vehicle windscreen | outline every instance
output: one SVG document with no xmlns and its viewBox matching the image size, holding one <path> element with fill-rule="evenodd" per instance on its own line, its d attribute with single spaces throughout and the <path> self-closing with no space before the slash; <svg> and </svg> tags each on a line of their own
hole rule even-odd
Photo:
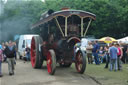
<svg viewBox="0 0 128 85">
<path fill-rule="evenodd" d="M 26 46 L 27 44 L 29 48 L 31 44 L 31 39 L 27 39 L 26 42 Z"/>
</svg>

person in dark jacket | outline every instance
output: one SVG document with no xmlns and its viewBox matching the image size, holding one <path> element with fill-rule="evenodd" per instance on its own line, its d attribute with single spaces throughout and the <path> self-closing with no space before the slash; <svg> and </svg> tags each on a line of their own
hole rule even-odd
<svg viewBox="0 0 128 85">
<path fill-rule="evenodd" d="M 123 49 L 123 56 L 121 60 L 124 62 L 122 63 L 126 63 L 127 57 L 127 48 L 128 48 L 126 44 L 122 44 L 123 48 L 122 51 Z"/>
<path fill-rule="evenodd" d="M 100 63 L 99 60 L 98 52 L 100 47 L 98 43 L 96 42 L 98 41 L 94 41 L 93 46 L 92 53 L 94 57 L 95 63 L 97 65 L 101 64 Z"/>
<path fill-rule="evenodd" d="M 7 57 L 8 65 L 9 75 L 14 75 L 14 70 L 15 56 L 15 47 L 12 42 L 13 41 L 9 41 L 8 47 L 7 45 L 4 51 L 5 53 L 5 54 Z"/>
<path fill-rule="evenodd" d="M 108 52 L 109 48 L 111 45 L 111 43 L 109 46 L 105 46 L 104 50 L 105 49 L 106 60 L 106 64 L 104 68 L 108 68 L 108 66 L 110 62 L 110 57 Z"/>
</svg>

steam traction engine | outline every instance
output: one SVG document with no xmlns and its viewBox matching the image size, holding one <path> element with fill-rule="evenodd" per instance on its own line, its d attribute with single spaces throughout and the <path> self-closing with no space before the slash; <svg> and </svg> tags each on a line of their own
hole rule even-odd
<svg viewBox="0 0 128 85">
<path fill-rule="evenodd" d="M 90 24 L 92 20 L 95 20 L 96 16 L 93 14 L 89 12 L 78 10 L 72 10 L 66 9 L 68 10 L 56 11 L 58 12 L 53 12 L 53 10 L 49 10 L 49 11 L 43 14 L 42 14 L 41 18 L 37 23 L 33 25 L 31 29 L 36 30 L 34 29 L 39 29 L 40 33 L 40 35 L 39 36 L 35 36 L 32 38 L 31 47 L 31 63 L 33 68 L 41 68 L 44 60 L 45 61 L 47 62 L 47 69 L 48 73 L 52 75 L 55 73 L 56 65 L 58 63 L 59 63 L 61 67 L 70 67 L 73 62 L 75 63 L 75 66 L 78 72 L 82 74 L 85 71 L 86 67 L 86 57 L 85 52 L 84 52 L 80 49 L 76 52 L 75 44 L 78 43 L 80 43 L 81 39 L 81 38 L 85 36 Z M 86 28 L 86 29 L 83 28 L 87 27 Z"/>
</svg>

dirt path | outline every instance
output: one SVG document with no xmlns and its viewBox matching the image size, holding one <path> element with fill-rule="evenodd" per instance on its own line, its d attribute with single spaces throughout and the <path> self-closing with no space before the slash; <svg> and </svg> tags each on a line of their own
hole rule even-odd
<svg viewBox="0 0 128 85">
<path fill-rule="evenodd" d="M 1 78 L 0 79 L 0 85 L 98 85 L 93 79 L 86 75 L 82 75 L 77 73 L 76 70 L 75 70 L 71 68 L 63 68 L 57 67 L 57 69 L 55 75 L 52 76 L 47 73 L 47 71 L 46 67 L 45 67 L 41 69 L 33 69 L 31 66 L 30 62 L 23 63 L 25 62 L 21 61 L 18 60 L 16 66 L 15 75 L 13 76 L 9 76 L 8 73 L 8 67 L 7 63 L 3 63 L 3 75 L 5 75 Z"/>
</svg>

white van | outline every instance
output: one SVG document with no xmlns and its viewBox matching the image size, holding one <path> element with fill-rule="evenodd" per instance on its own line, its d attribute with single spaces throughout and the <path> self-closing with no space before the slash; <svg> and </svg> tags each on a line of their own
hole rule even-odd
<svg viewBox="0 0 128 85">
<path fill-rule="evenodd" d="M 31 47 L 31 40 L 33 36 L 38 36 L 36 35 L 31 35 L 25 34 L 27 35 L 20 35 L 19 40 L 18 47 L 18 51 L 20 59 L 22 59 L 22 57 L 25 57 L 25 49 L 27 45 L 30 49 Z"/>
</svg>

